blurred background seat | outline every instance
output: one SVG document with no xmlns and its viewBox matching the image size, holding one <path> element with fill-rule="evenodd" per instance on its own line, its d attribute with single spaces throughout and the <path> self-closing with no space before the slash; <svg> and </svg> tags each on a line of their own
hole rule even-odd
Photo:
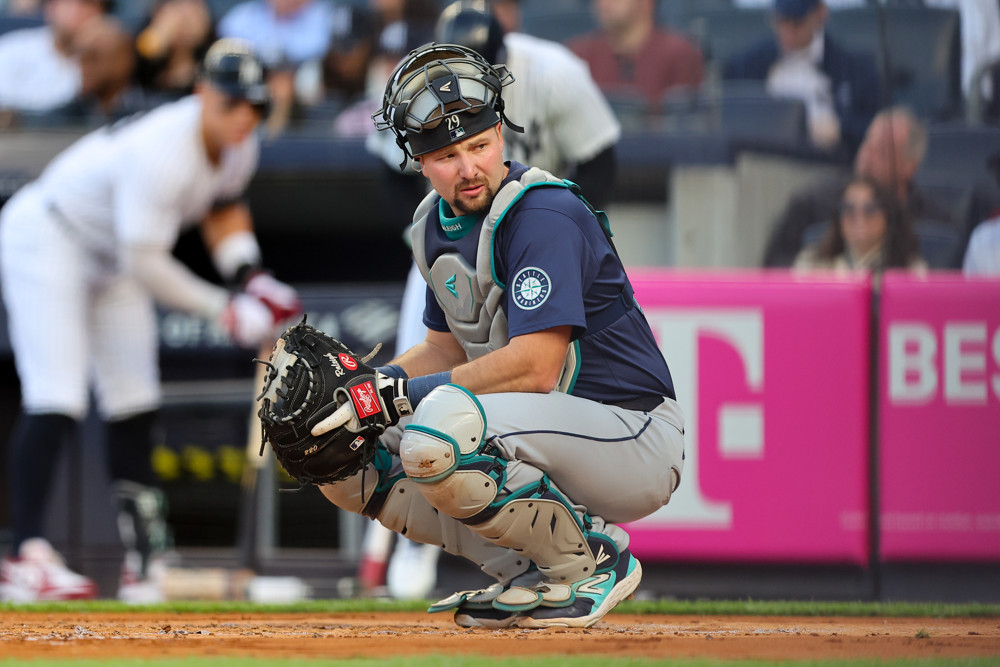
<svg viewBox="0 0 1000 667">
<path fill-rule="evenodd" d="M 547 0 L 543 2 L 524 2 L 522 9 L 522 31 L 534 36 L 559 42 L 564 42 L 571 38 L 596 29 L 598 25 L 589 3 L 585 0 Z"/>
<path fill-rule="evenodd" d="M 0 35 L 13 30 L 38 27 L 44 25 L 44 20 L 39 16 L 24 16 L 6 15 L 0 14 Z"/>
<path fill-rule="evenodd" d="M 957 10 L 895 4 L 882 7 L 865 7 L 831 12 L 827 28 L 848 50 L 875 55 L 882 72 L 889 71 L 888 90 L 891 104 L 909 104 L 920 116 L 933 120 L 942 120 L 957 117 L 962 110 L 961 77 L 961 49 L 960 18 Z M 885 37 L 884 50 L 880 47 L 883 21 Z M 881 60 L 888 53 L 888 67 Z M 879 20 L 880 11 L 885 19 Z"/>
</svg>

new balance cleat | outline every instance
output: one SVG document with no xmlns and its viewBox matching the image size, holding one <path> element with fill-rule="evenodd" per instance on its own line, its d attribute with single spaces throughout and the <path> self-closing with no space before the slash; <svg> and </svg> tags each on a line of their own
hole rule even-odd
<svg viewBox="0 0 1000 667">
<path fill-rule="evenodd" d="M 542 602 L 533 609 L 519 613 L 515 620 L 517 626 L 523 628 L 569 627 L 578 628 L 591 627 L 622 601 L 632 595 L 641 581 L 642 571 L 640 562 L 626 550 L 621 553 L 613 568 L 569 585 L 563 585 L 542 583 L 536 587 L 542 595 Z"/>
</svg>

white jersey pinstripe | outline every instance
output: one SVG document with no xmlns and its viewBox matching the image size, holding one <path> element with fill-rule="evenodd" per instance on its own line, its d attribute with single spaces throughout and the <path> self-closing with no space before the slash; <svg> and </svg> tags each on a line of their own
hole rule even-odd
<svg viewBox="0 0 1000 667">
<path fill-rule="evenodd" d="M 48 199 L 77 231 L 88 239 L 92 248 L 110 254 L 118 244 L 152 245 L 171 248 L 184 227 L 198 223 L 210 210 L 214 202 L 236 197 L 245 189 L 257 166 L 260 145 L 255 137 L 224 151 L 219 166 L 212 166 L 206 154 L 200 126 L 201 100 L 195 95 L 89 133 L 59 155 L 42 173 L 39 182 Z"/>
<path fill-rule="evenodd" d="M 612 110 L 590 75 L 587 65 L 561 44 L 520 33 L 507 33 L 504 39 L 507 55 L 505 63 L 514 75 L 515 81 L 503 91 L 506 115 L 515 123 L 525 128 L 525 134 L 515 133 L 504 125 L 505 157 L 564 176 L 570 164 L 587 161 L 618 141 L 621 128 Z"/>
<path fill-rule="evenodd" d="M 171 250 L 182 228 L 200 221 L 216 201 L 230 199 L 242 193 L 255 170 L 259 149 L 256 137 L 223 152 L 219 167 L 213 167 L 206 155 L 201 130 L 201 98 L 193 97 L 160 107 L 140 117 L 85 135 L 51 162 L 38 180 L 21 188 L 0 211 L 0 279 L 25 410 L 29 413 L 53 412 L 83 418 L 89 406 L 89 387 L 93 381 L 101 414 L 112 419 L 156 408 L 160 399 L 156 327 L 152 296 L 137 280 L 120 269 L 119 251 L 131 245 Z"/>
</svg>

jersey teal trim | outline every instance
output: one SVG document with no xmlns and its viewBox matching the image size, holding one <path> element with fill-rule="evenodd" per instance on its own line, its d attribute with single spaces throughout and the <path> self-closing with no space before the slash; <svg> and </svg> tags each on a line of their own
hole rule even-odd
<svg viewBox="0 0 1000 667">
<path fill-rule="evenodd" d="M 449 240 L 455 241 L 460 239 L 467 235 L 478 222 L 479 218 L 475 215 L 453 216 L 451 208 L 443 198 L 440 198 L 438 204 L 439 224 Z"/>
<path fill-rule="evenodd" d="M 582 364 L 579 339 L 572 341 L 571 344 L 574 348 L 576 362 L 571 379 L 564 393 L 572 395 Z"/>
</svg>

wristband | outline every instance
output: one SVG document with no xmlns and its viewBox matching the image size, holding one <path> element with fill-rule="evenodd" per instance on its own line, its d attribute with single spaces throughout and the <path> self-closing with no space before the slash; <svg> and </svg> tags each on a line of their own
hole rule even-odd
<svg viewBox="0 0 1000 667">
<path fill-rule="evenodd" d="M 452 375 L 451 370 L 442 372 L 421 376 L 408 380 L 407 392 L 411 405 L 415 408 L 423 398 L 425 398 L 431 391 L 439 386 L 450 383 Z"/>
</svg>

